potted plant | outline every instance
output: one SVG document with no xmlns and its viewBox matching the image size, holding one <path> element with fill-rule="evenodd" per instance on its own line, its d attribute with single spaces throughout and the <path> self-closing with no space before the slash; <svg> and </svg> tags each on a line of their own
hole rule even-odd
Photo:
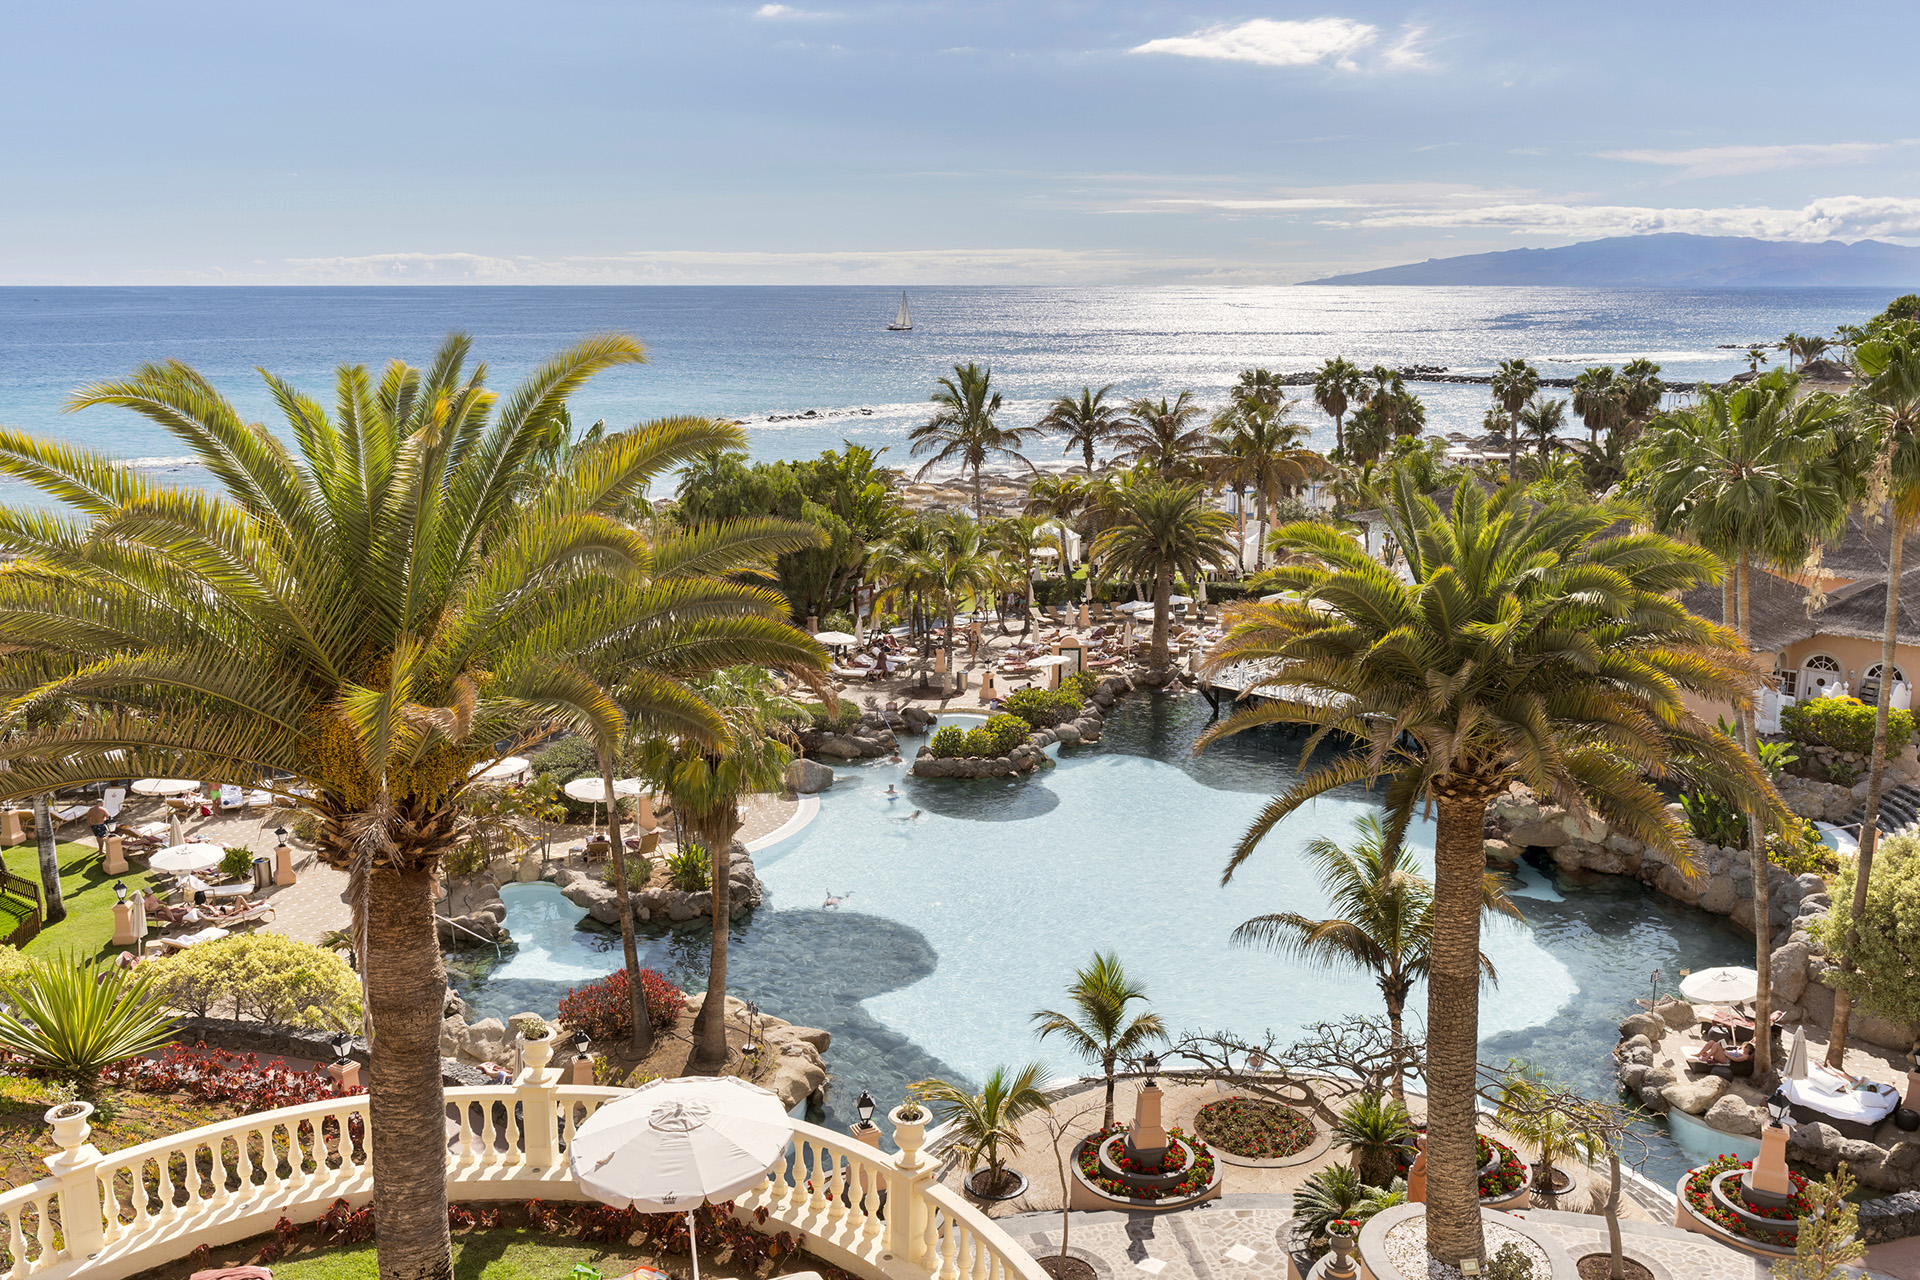
<svg viewBox="0 0 1920 1280">
<path fill-rule="evenodd" d="M 920 1088 L 917 1084 L 908 1087 L 905 1098 L 901 1104 L 890 1112 L 888 1118 L 894 1129 L 895 1142 L 911 1165 L 924 1141 L 925 1130 L 929 1115 L 920 1098 Z"/>
<path fill-rule="evenodd" d="M 89 1118 L 95 1109 L 92 1103 L 70 1099 L 51 1108 L 45 1114 L 44 1119 L 51 1126 L 56 1143 L 64 1150 L 69 1150 L 85 1142 L 91 1133 Z"/>
<path fill-rule="evenodd" d="M 1344 1217 L 1331 1220 L 1326 1224 L 1326 1232 L 1335 1260 L 1329 1265 L 1329 1272 L 1338 1275 L 1351 1275 L 1353 1271 L 1352 1256 L 1355 1249 L 1361 1224 L 1356 1218 Z"/>
<path fill-rule="evenodd" d="M 551 1058 L 553 1050 L 554 1030 L 544 1020 L 536 1016 L 530 1015 L 519 1020 L 517 1024 L 522 1043 L 522 1056 L 526 1066 L 537 1069 L 545 1067 Z"/>
</svg>

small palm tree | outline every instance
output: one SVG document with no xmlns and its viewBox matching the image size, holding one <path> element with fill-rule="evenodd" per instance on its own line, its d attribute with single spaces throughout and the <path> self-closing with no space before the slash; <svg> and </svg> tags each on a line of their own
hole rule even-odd
<svg viewBox="0 0 1920 1280">
<path fill-rule="evenodd" d="M 965 1157 L 969 1175 L 984 1162 L 988 1168 L 985 1188 L 974 1186 L 976 1193 L 989 1196 L 1003 1193 L 1007 1188 L 1006 1161 L 1025 1146 L 1019 1131 L 1020 1121 L 1029 1114 L 1051 1108 L 1039 1087 L 1043 1069 L 1039 1063 L 1030 1063 L 1016 1071 L 1004 1065 L 995 1069 L 980 1092 L 974 1093 L 957 1084 L 937 1079 L 922 1080 L 913 1086 L 934 1111 L 941 1122 L 952 1126 L 952 1146 Z"/>
<path fill-rule="evenodd" d="M 1403 1099 L 1403 1013 L 1413 986 L 1427 974 L 1433 945 L 1433 900 L 1431 883 L 1417 873 L 1401 845 L 1388 843 L 1380 819 L 1369 814 L 1355 821 L 1359 839 L 1350 852 L 1324 837 L 1311 840 L 1304 851 L 1338 916 L 1319 920 L 1289 911 L 1245 920 L 1231 935 L 1237 944 L 1265 946 L 1315 965 L 1371 970 L 1386 1004 L 1394 1060 L 1392 1095 Z M 1520 911 L 1500 889 L 1498 877 L 1490 872 L 1482 880 L 1483 913 L 1520 917 Z M 1498 981 L 1492 963 L 1483 953 L 1479 961 L 1487 981 Z"/>
<path fill-rule="evenodd" d="M 1171 483 L 1150 476 L 1130 482 L 1116 492 L 1113 511 L 1114 523 L 1096 538 L 1093 554 L 1104 570 L 1154 583 L 1154 623 L 1150 667 L 1165 670 L 1170 660 L 1168 639 L 1172 586 L 1176 576 L 1194 578 L 1232 562 L 1235 552 L 1228 538 L 1229 520 L 1223 513 L 1207 509 L 1203 492 L 1197 485 Z"/>
<path fill-rule="evenodd" d="M 1168 1038 L 1160 1016 L 1146 1011 L 1128 1018 L 1127 1006 L 1135 1000 L 1146 1001 L 1144 986 L 1127 979 L 1117 953 L 1097 953 L 1091 965 L 1076 972 L 1076 980 L 1067 990 L 1075 1012 L 1044 1010 L 1034 1013 L 1041 1040 L 1056 1033 L 1066 1039 L 1082 1058 L 1099 1064 L 1105 1082 L 1104 1128 L 1114 1124 L 1116 1066 L 1120 1061 L 1138 1057 L 1148 1044 Z"/>
<path fill-rule="evenodd" d="M 971 362 L 954 368 L 954 378 L 942 377 L 929 400 L 940 407 L 927 422 L 913 428 L 909 435 L 912 455 L 933 454 L 917 474 L 923 478 L 937 465 L 953 462 L 972 474 L 975 519 L 984 521 L 984 493 L 981 470 L 991 458 L 1007 458 L 1033 469 L 1019 449 L 1030 436 L 1037 434 L 1038 428 L 1003 428 L 995 420 L 1002 404 L 1001 394 L 992 388 L 990 369 Z"/>
<path fill-rule="evenodd" d="M 1518 418 L 1519 429 L 1534 440 L 1540 458 L 1545 460 L 1564 423 L 1567 401 L 1560 399 L 1544 399 L 1536 396 L 1521 409 Z"/>
<path fill-rule="evenodd" d="M 1205 413 L 1186 390 L 1170 401 L 1166 397 L 1134 399 L 1128 406 L 1129 417 L 1120 423 L 1112 439 L 1121 450 L 1118 460 L 1129 465 L 1143 464 L 1165 480 L 1191 476 L 1198 470 L 1198 461 L 1206 446 L 1206 431 L 1195 424 Z"/>
<path fill-rule="evenodd" d="M 1380 1188 L 1367 1185 L 1356 1168 L 1350 1165 L 1334 1164 L 1320 1169 L 1306 1179 L 1295 1194 L 1293 1208 L 1296 1221 L 1310 1239 L 1326 1235 L 1327 1224 L 1340 1219 L 1357 1218 L 1359 1208 Z"/>
<path fill-rule="evenodd" d="M 1030 483 L 1024 510 L 1025 514 L 1052 520 L 1056 524 L 1064 574 L 1070 579 L 1075 568 L 1067 559 L 1069 526 L 1087 511 L 1090 501 L 1090 486 L 1086 481 L 1076 477 L 1043 474 L 1035 477 Z"/>
<path fill-rule="evenodd" d="M 1312 386 L 1312 399 L 1321 410 L 1334 419 L 1336 431 L 1336 450 L 1344 454 L 1345 444 L 1343 420 L 1351 401 L 1361 395 L 1364 384 L 1360 368 L 1343 357 L 1328 358 L 1316 373 Z"/>
<path fill-rule="evenodd" d="M 1084 385 L 1079 396 L 1063 395 L 1051 402 L 1045 415 L 1035 425 L 1039 429 L 1064 436 L 1064 452 L 1081 451 L 1087 472 L 1094 470 L 1096 450 L 1107 443 L 1125 416 L 1117 404 L 1107 404 L 1106 397 L 1112 389 L 1111 383 L 1096 390 Z"/>
<path fill-rule="evenodd" d="M 151 974 L 89 962 L 76 953 L 51 961 L 33 960 L 23 973 L 0 989 L 0 1047 L 35 1067 L 68 1080 L 84 1098 L 96 1096 L 103 1070 L 116 1063 L 157 1050 L 174 1040 L 179 1025 L 152 987 Z"/>
<path fill-rule="evenodd" d="M 1761 366 L 1769 363 L 1769 357 L 1761 346 L 1756 345 L 1749 347 L 1744 356 L 1749 361 L 1749 372 L 1757 375 Z"/>
<path fill-rule="evenodd" d="M 1397 1173 L 1397 1155 L 1409 1146 L 1414 1132 L 1411 1119 L 1403 1100 L 1368 1091 L 1356 1097 L 1341 1115 L 1333 1130 L 1334 1137 L 1350 1150 L 1353 1167 L 1363 1182 L 1373 1186 L 1386 1186 Z"/>
<path fill-rule="evenodd" d="M 1575 414 L 1579 415 L 1590 433 L 1590 442 L 1597 448 L 1601 431 L 1610 430 L 1624 416 L 1625 384 L 1615 379 L 1615 371 L 1609 366 L 1591 366 L 1573 379 L 1571 405 Z"/>
<path fill-rule="evenodd" d="M 1515 1063 L 1501 1083 L 1496 1108 L 1497 1121 L 1509 1132 L 1534 1146 L 1538 1154 L 1533 1187 L 1551 1196 L 1557 1195 L 1556 1177 L 1560 1160 L 1576 1157 L 1588 1163 L 1603 1153 L 1606 1145 L 1602 1137 L 1581 1126 L 1577 1119 L 1546 1103 L 1550 1083 L 1542 1070 L 1525 1063 Z"/>
<path fill-rule="evenodd" d="M 1508 437 L 1509 471 L 1510 476 L 1517 470 L 1518 452 L 1518 417 L 1521 409 L 1536 393 L 1540 385 L 1540 372 L 1524 359 L 1503 360 L 1491 379 L 1490 388 L 1494 399 L 1505 411 L 1509 425 Z"/>
</svg>

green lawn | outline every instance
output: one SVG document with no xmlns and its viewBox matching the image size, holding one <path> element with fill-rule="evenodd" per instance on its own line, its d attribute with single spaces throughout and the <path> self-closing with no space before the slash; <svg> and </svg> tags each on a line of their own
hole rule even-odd
<svg viewBox="0 0 1920 1280">
<path fill-rule="evenodd" d="M 67 920 L 47 927 L 25 948 L 26 953 L 44 955 L 77 949 L 83 956 L 109 958 L 119 953 L 111 944 L 114 926 L 113 909 L 116 901 L 112 886 L 117 878 L 125 881 L 131 894 L 145 891 L 152 881 L 152 875 L 132 865 L 124 877 L 107 877 L 103 859 L 90 838 L 80 842 L 64 842 L 57 845 L 63 897 L 68 913 Z M 3 851 L 6 870 L 38 884 L 40 880 L 37 849 L 32 842 Z M 11 895 L 0 897 L 0 903 L 6 903 Z"/>
</svg>

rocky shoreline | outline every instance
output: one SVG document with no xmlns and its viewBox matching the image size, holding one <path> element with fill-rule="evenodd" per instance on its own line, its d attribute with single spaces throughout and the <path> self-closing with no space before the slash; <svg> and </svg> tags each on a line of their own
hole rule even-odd
<svg viewBox="0 0 1920 1280">
<path fill-rule="evenodd" d="M 1032 731 L 1026 741 L 1004 757 L 935 757 L 929 744 L 921 746 L 910 771 L 914 776 L 934 778 L 977 778 L 1006 777 L 1033 771 L 1044 761 L 1046 748 L 1058 744 L 1073 745 L 1097 743 L 1103 734 L 1105 714 L 1122 695 L 1135 689 L 1135 682 L 1125 674 L 1103 677 L 1077 718 L 1070 723 Z"/>
</svg>

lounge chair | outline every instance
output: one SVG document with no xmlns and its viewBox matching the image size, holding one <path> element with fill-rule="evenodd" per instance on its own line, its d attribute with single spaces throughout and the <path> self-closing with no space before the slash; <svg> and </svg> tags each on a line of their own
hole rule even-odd
<svg viewBox="0 0 1920 1280">
<path fill-rule="evenodd" d="M 246 798 L 246 807 L 251 810 L 271 808 L 275 804 L 276 798 L 272 792 L 262 788 L 249 789 Z"/>
<path fill-rule="evenodd" d="M 160 939 L 162 946 L 166 951 L 181 951 L 203 942 L 213 941 L 228 936 L 229 929 L 217 926 L 208 926 L 196 932 L 178 937 Z"/>
<path fill-rule="evenodd" d="M 237 785 L 223 784 L 219 790 L 218 807 L 222 812 L 243 809 L 246 805 L 245 789 Z"/>
<path fill-rule="evenodd" d="M 117 818 L 123 807 L 127 793 L 127 788 L 116 786 L 107 788 L 103 791 L 101 803 L 110 819 Z"/>
<path fill-rule="evenodd" d="M 51 816 L 56 825 L 72 822 L 84 817 L 91 808 L 91 804 L 69 806 L 50 810 Z"/>
</svg>

